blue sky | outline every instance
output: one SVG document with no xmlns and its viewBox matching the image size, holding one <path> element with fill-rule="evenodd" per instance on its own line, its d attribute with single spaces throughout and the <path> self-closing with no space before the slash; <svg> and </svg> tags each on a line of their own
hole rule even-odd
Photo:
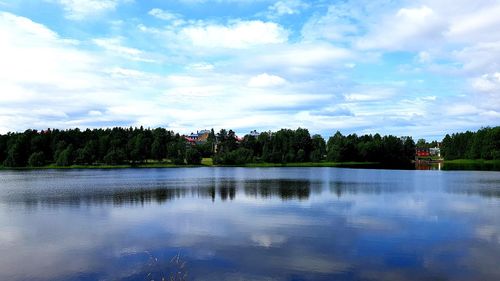
<svg viewBox="0 0 500 281">
<path fill-rule="evenodd" d="M 304 127 L 327 136 L 338 130 L 344 133 L 380 133 L 439 139 L 447 133 L 500 124 L 500 2 L 493 0 L 334 1 L 200 0 L 141 1 L 137 0 L 72 0 L 0 1 L 0 133 L 27 129 L 128 126 L 165 127 L 183 133 L 205 128 L 232 128 L 241 135 L 253 129 L 264 130 Z"/>
</svg>

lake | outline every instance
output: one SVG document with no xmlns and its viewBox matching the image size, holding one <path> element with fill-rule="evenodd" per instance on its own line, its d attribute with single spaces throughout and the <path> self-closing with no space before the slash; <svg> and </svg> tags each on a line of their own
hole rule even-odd
<svg viewBox="0 0 500 281">
<path fill-rule="evenodd" d="M 178 280 L 476 280 L 500 280 L 500 172 L 391 170 L 331 168 L 224 168 L 213 168 L 82 170 L 0 171 L 0 280 L 159 280 L 174 277 Z"/>
</svg>

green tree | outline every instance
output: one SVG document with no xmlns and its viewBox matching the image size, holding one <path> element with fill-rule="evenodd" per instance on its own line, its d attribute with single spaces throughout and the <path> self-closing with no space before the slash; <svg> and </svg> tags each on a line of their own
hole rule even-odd
<svg viewBox="0 0 500 281">
<path fill-rule="evenodd" d="M 56 143 L 54 151 L 53 159 L 57 162 L 58 159 L 61 153 L 66 149 L 68 145 L 67 145 L 66 141 L 62 140 L 61 140 Z"/>
<path fill-rule="evenodd" d="M 19 134 L 14 136 L 9 146 L 7 156 L 3 164 L 8 167 L 23 167 L 27 165 L 28 161 L 28 154 L 30 149 L 29 147 L 28 136 L 24 134 Z"/>
<path fill-rule="evenodd" d="M 324 139 L 319 135 L 314 135 L 312 138 L 311 142 L 312 146 L 311 156 L 310 157 L 312 162 L 319 162 L 323 160 L 324 156 L 325 154 L 326 156 L 326 143 Z"/>
<path fill-rule="evenodd" d="M 415 155 L 416 147 L 415 143 L 412 138 L 413 137 L 407 136 L 402 138 L 403 142 L 403 153 L 404 153 L 403 157 L 406 158 L 402 161 L 406 161 L 410 159 L 413 159 Z"/>
<path fill-rule="evenodd" d="M 111 165 L 119 165 L 125 163 L 126 156 L 122 149 L 111 149 L 104 157 L 103 159 L 104 163 Z"/>
<path fill-rule="evenodd" d="M 73 164 L 74 158 L 74 151 L 73 146 L 71 143 L 67 148 L 62 151 L 59 154 L 56 161 L 56 165 L 61 166 L 70 166 Z"/>
<path fill-rule="evenodd" d="M 420 140 L 419 138 L 416 144 L 416 147 L 421 148 L 429 148 L 429 146 L 426 140 L 422 138 Z"/>
<path fill-rule="evenodd" d="M 151 154 L 152 158 L 157 159 L 155 160 L 162 161 L 167 155 L 167 144 L 170 136 L 168 132 L 164 129 L 160 128 L 158 128 L 153 131 L 153 141 L 151 145 Z"/>
<path fill-rule="evenodd" d="M 250 149 L 242 148 L 238 148 L 238 149 L 231 151 L 227 152 L 219 153 L 214 157 L 214 163 L 218 164 L 233 165 L 239 165 L 252 162 L 252 152 Z"/>
<path fill-rule="evenodd" d="M 8 141 L 10 137 L 9 135 L 1 135 L 0 133 L 0 163 L 2 163 L 4 162 L 6 157 L 7 157 L 8 145 Z"/>
<path fill-rule="evenodd" d="M 201 164 L 202 158 L 202 156 L 200 152 L 195 148 L 188 148 L 186 151 L 186 160 L 187 164 L 192 165 L 197 165 Z"/>
<path fill-rule="evenodd" d="M 382 137 L 383 151 L 383 156 L 380 162 L 391 165 L 395 165 L 399 163 L 403 163 L 409 161 L 411 161 L 404 156 L 404 150 L 403 141 L 399 138 L 391 135 Z"/>
<path fill-rule="evenodd" d="M 186 140 L 181 137 L 177 136 L 175 141 L 169 143 L 168 148 L 168 156 L 169 158 L 174 164 L 179 165 L 183 165 L 185 164 L 185 160 L 186 152 L 188 144 L 187 144 Z"/>
<path fill-rule="evenodd" d="M 45 164 L 45 157 L 43 152 L 35 152 L 30 155 L 28 162 L 29 166 L 33 167 L 37 167 L 44 166 Z"/>
<path fill-rule="evenodd" d="M 336 162 L 340 162 L 343 160 L 342 157 L 342 151 L 345 137 L 338 131 L 333 135 L 333 136 L 329 138 L 327 145 L 327 159 L 330 161 Z"/>
</svg>

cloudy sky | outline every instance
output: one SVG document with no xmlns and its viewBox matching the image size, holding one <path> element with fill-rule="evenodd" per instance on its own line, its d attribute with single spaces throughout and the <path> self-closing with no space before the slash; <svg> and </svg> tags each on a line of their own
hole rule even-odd
<svg viewBox="0 0 500 281">
<path fill-rule="evenodd" d="M 27 129 L 128 126 L 165 127 L 183 133 L 205 128 L 231 128 L 242 134 L 254 129 L 262 130 L 303 127 L 327 136 L 338 130 L 344 133 L 380 133 L 439 139 L 447 133 L 500 124 L 500 2 L 496 0 L 421 0 L 403 1 L 385 0 L 319 1 L 221 0 L 0 0 L 0 133 Z"/>
</svg>

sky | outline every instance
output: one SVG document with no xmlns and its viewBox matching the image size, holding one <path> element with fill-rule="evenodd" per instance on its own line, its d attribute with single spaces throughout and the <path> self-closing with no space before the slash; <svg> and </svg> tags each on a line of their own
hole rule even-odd
<svg viewBox="0 0 500 281">
<path fill-rule="evenodd" d="M 242 135 L 254 129 L 261 131 L 303 127 L 327 137 L 338 130 L 344 133 L 409 135 L 430 140 L 441 139 L 445 134 L 500 125 L 500 18 L 500 0 L 418 0 L 406 1 L 384 0 L 307 1 L 233 0 L 0 0 L 0 133 L 49 128 L 89 128 L 123 126 L 163 127 L 182 133 L 208 128 L 229 128 Z"/>
</svg>

